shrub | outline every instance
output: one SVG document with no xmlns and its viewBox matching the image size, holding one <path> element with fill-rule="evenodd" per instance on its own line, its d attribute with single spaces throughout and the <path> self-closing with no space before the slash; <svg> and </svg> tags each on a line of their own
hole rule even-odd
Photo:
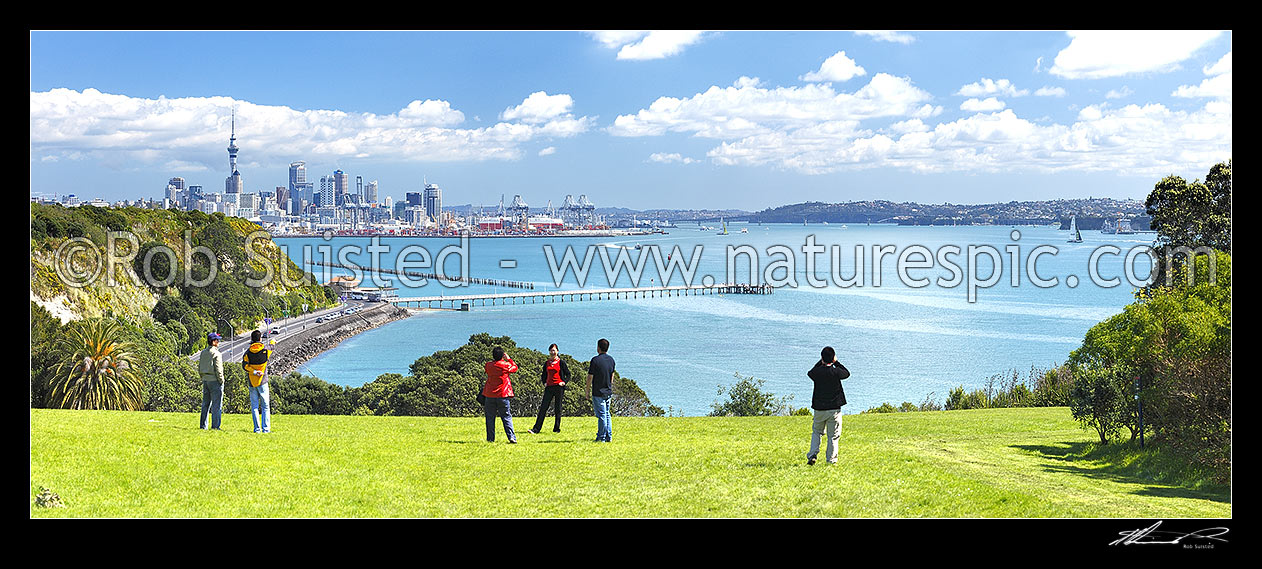
<svg viewBox="0 0 1262 569">
<path fill-rule="evenodd" d="M 1116 368 L 1092 367 L 1077 369 L 1075 386 L 1070 392 L 1071 407 L 1072 416 L 1086 428 L 1095 430 L 1099 436 L 1101 444 L 1107 444 L 1111 438 L 1115 438 L 1123 425 L 1123 409 L 1125 396 L 1118 388 L 1118 374 Z"/>
<path fill-rule="evenodd" d="M 861 413 L 893 413 L 898 412 L 897 408 L 887 402 L 883 402 L 880 406 L 874 407 L 864 411 Z"/>
<path fill-rule="evenodd" d="M 773 393 L 763 390 L 764 380 L 751 377 L 744 377 L 736 373 L 737 382 L 726 389 L 729 397 L 727 401 L 720 403 L 716 401 L 712 405 L 710 416 L 765 416 L 786 414 L 787 403 L 793 396 L 778 397 Z M 718 395 L 723 396 L 725 389 L 721 384 L 718 388 Z"/>
</svg>

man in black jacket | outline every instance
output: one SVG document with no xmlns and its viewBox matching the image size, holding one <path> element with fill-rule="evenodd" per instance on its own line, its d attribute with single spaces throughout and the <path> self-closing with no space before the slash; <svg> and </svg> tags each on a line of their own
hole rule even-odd
<svg viewBox="0 0 1262 569">
<path fill-rule="evenodd" d="M 831 464 L 836 464 L 838 459 L 838 444 L 841 427 L 841 408 L 846 402 L 841 382 L 850 376 L 849 371 L 836 360 L 834 348 L 824 347 L 821 352 L 821 359 L 807 374 L 814 382 L 812 403 L 813 415 L 813 424 L 810 450 L 807 455 L 808 465 L 815 464 L 820 445 L 820 437 L 827 432 L 828 439 L 825 459 Z"/>
</svg>

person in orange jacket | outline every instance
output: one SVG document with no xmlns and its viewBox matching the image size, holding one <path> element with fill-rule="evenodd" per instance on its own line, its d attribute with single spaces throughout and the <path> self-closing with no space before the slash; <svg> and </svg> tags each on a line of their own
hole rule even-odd
<svg viewBox="0 0 1262 569">
<path fill-rule="evenodd" d="M 486 421 L 487 442 L 495 442 L 495 416 L 501 417 L 506 435 L 510 444 L 517 443 L 513 426 L 509 399 L 514 397 L 510 374 L 519 370 L 517 364 L 508 356 L 503 348 L 496 346 L 492 352 L 492 361 L 486 362 L 485 367 L 487 378 L 482 393 L 485 399 L 483 404 Z"/>
<path fill-rule="evenodd" d="M 261 341 L 261 334 L 260 330 L 254 330 L 251 335 L 252 344 L 244 354 L 242 360 L 242 366 L 247 375 L 247 387 L 249 391 L 251 406 L 251 412 L 254 425 L 254 432 L 270 433 L 270 409 L 266 367 L 271 354 Z"/>
</svg>

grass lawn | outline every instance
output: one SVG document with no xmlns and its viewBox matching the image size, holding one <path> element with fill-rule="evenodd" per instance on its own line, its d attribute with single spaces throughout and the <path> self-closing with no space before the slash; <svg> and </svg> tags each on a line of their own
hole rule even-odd
<svg viewBox="0 0 1262 569">
<path fill-rule="evenodd" d="M 508 445 L 499 429 L 496 443 L 485 443 L 482 418 L 306 416 L 273 415 L 273 434 L 254 435 L 249 415 L 224 415 L 224 431 L 200 431 L 196 414 L 31 409 L 31 517 L 977 517 L 1231 517 L 1230 487 L 1169 482 L 1177 476 L 1161 471 L 1169 462 L 1138 455 L 1135 460 L 1101 462 L 1091 447 L 1096 434 L 1080 429 L 1065 407 L 855 415 L 844 417 L 839 464 L 806 466 L 810 417 L 710 418 L 613 418 L 613 444 L 594 444 L 595 418 L 563 418 L 563 433 L 551 433 L 551 417 L 540 435 L 526 433 L 534 417 L 515 420 L 520 445 Z M 64 508 L 36 508 L 34 498 L 43 485 L 60 495 Z"/>
</svg>

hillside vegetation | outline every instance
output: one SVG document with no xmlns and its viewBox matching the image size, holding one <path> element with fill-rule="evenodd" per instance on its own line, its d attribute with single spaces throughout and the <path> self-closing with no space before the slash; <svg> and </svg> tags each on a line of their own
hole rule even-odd
<svg viewBox="0 0 1262 569">
<path fill-rule="evenodd" d="M 243 219 L 192 211 L 98 208 L 86 205 L 74 208 L 31 203 L 31 299 L 63 321 L 99 317 L 138 319 L 152 315 L 164 324 L 168 319 L 182 319 L 181 326 L 200 331 L 202 337 L 216 326 L 228 327 L 222 318 L 238 331 L 251 328 L 265 316 L 302 312 L 303 304 L 310 310 L 333 305 L 332 293 L 294 264 L 256 224 Z M 107 268 L 105 260 L 111 251 L 124 262 Z M 203 286 L 196 284 L 210 277 L 212 261 L 216 276 Z M 246 283 L 252 277 L 266 282 L 255 287 Z M 76 278 L 74 274 L 99 275 L 95 278 Z M 264 278 L 269 273 L 277 277 L 284 271 L 287 278 Z M 210 251 L 213 261 L 205 254 L 193 250 Z M 146 263 L 152 278 L 145 278 Z"/>
</svg>

